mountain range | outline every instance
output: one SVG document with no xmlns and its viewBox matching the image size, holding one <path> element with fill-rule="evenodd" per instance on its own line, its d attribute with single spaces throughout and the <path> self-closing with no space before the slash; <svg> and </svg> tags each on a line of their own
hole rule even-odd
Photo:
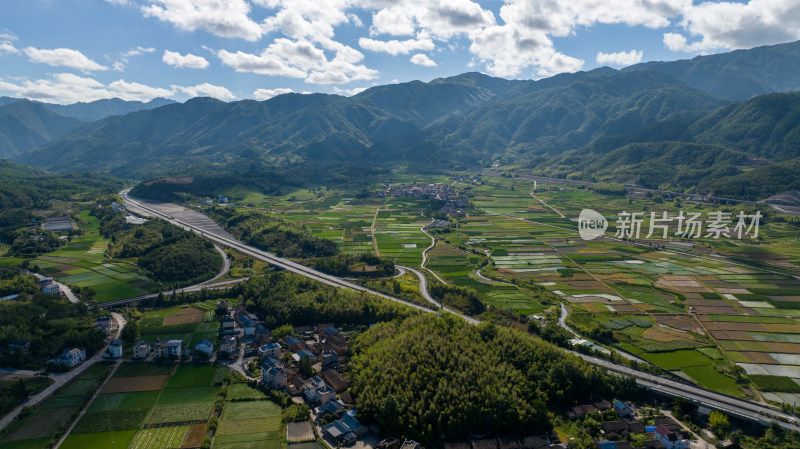
<svg viewBox="0 0 800 449">
<path fill-rule="evenodd" d="M 227 103 L 209 98 L 196 98 L 183 103 L 126 105 L 140 110 L 87 122 L 76 105 L 67 106 L 70 117 L 56 108 L 20 101 L 0 107 L 0 155 L 13 155 L 12 160 L 54 171 L 99 170 L 130 178 L 146 178 L 226 167 L 241 161 L 256 161 L 276 168 L 305 164 L 417 164 L 429 167 L 481 168 L 495 163 L 523 166 L 536 173 L 562 177 L 616 181 L 634 178 L 646 187 L 703 188 L 718 194 L 731 187 L 711 182 L 778 168 L 791 174 L 800 153 L 800 78 L 800 41 L 679 61 L 642 63 L 622 70 L 603 68 L 537 80 L 508 80 L 472 73 L 429 81 L 376 86 L 351 97 L 322 94 L 285 94 L 266 101 L 245 100 Z M 735 195 L 753 198 L 773 192 L 781 186 L 764 185 Z M 108 114 L 115 102 L 94 106 L 93 114 Z M 3 126 L 13 120 L 26 126 Z"/>
</svg>

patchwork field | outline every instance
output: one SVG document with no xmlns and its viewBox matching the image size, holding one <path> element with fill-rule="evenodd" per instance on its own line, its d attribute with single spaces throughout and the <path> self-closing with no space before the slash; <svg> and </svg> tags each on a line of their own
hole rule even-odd
<svg viewBox="0 0 800 449">
<path fill-rule="evenodd" d="M 213 447 L 226 449 L 241 448 L 261 448 L 278 449 L 281 445 L 281 410 L 278 405 L 265 399 L 236 402 L 229 399 L 235 398 L 249 398 L 258 397 L 259 392 L 244 384 L 233 384 L 230 388 L 228 401 L 225 406 L 213 443 Z"/>
<path fill-rule="evenodd" d="M 210 366 L 179 365 L 132 362 L 126 362 L 119 367 L 104 389 L 89 406 L 86 414 L 77 424 L 67 439 L 64 446 L 85 449 L 103 449 L 113 447 L 136 449 L 172 449 L 182 447 L 190 448 L 199 447 L 221 387 L 213 385 L 217 377 L 218 368 Z"/>
<path fill-rule="evenodd" d="M 94 301 L 103 302 L 149 293 L 155 284 L 136 266 L 133 260 L 108 259 L 104 254 L 110 242 L 99 234 L 99 220 L 91 215 L 86 209 L 78 216 L 85 233 L 74 238 L 64 247 L 35 259 L 32 264 L 39 265 L 41 273 L 54 277 L 58 281 L 81 287 L 88 287 L 96 292 Z"/>
</svg>

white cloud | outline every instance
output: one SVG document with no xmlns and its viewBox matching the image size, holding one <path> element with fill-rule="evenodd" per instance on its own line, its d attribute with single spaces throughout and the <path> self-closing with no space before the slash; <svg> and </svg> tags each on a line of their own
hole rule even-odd
<svg viewBox="0 0 800 449">
<path fill-rule="evenodd" d="M 610 53 L 598 52 L 596 58 L 596 63 L 603 65 L 608 65 L 627 66 L 636 64 L 642 61 L 643 51 L 631 50 L 627 52 L 618 52 Z"/>
<path fill-rule="evenodd" d="M 663 40 L 665 45 L 672 51 L 689 52 L 705 52 L 722 49 L 739 49 L 790 41 L 800 39 L 800 0 L 751 0 L 745 3 L 731 2 L 705 2 L 689 6 L 685 9 L 680 25 L 694 41 L 690 43 L 686 35 L 675 33 L 665 33 Z"/>
<path fill-rule="evenodd" d="M 47 102 L 63 104 L 69 104 L 79 102 L 89 102 L 102 99 L 117 98 L 132 101 L 148 101 L 158 97 L 173 97 L 180 93 L 190 97 L 199 96 L 210 96 L 224 100 L 230 100 L 236 97 L 226 88 L 205 83 L 194 86 L 184 86 L 172 85 L 169 89 L 150 86 L 134 82 L 130 82 L 120 79 L 105 85 L 94 79 L 69 73 L 56 73 L 49 79 L 40 79 L 34 80 L 24 79 L 12 82 L 0 80 L 0 91 L 12 92 L 14 96 Z"/>
<path fill-rule="evenodd" d="M 410 58 L 410 62 L 414 64 L 419 65 L 430 67 L 438 66 L 435 62 L 426 55 L 420 53 L 414 55 Z"/>
<path fill-rule="evenodd" d="M 352 96 L 362 92 L 367 89 L 369 88 L 367 87 L 359 87 L 348 89 L 344 89 L 336 87 L 333 87 L 333 89 L 334 93 L 345 96 Z"/>
<path fill-rule="evenodd" d="M 195 86 L 179 86 L 175 85 L 171 86 L 175 90 L 180 91 L 186 94 L 190 97 L 206 96 L 215 98 L 224 101 L 234 100 L 236 97 L 231 91 L 224 87 L 214 85 L 207 83 L 203 83 Z"/>
<path fill-rule="evenodd" d="M 162 59 L 163 62 L 169 65 L 180 68 L 184 68 L 203 69 L 208 67 L 209 63 L 205 58 L 188 53 L 184 56 L 177 52 L 173 52 L 165 49 Z"/>
<path fill-rule="evenodd" d="M 363 37 L 359 39 L 359 46 L 363 49 L 376 52 L 385 52 L 395 56 L 399 54 L 408 54 L 413 51 L 432 51 L 435 47 L 433 41 L 427 37 L 424 36 L 401 41 L 399 40 L 382 41 Z"/>
<path fill-rule="evenodd" d="M 0 41 L 0 54 L 18 54 L 21 52 L 9 41 Z"/>
<path fill-rule="evenodd" d="M 479 28 L 495 24 L 495 18 L 491 11 L 483 9 L 479 4 L 470 0 L 402 0 L 395 2 L 388 3 L 378 0 L 363 2 L 377 10 L 373 15 L 373 21 L 370 30 L 372 35 L 386 34 L 398 36 L 405 35 L 414 35 L 418 29 L 426 30 L 432 37 L 440 39 L 447 39 L 455 36 L 469 33 Z"/>
<path fill-rule="evenodd" d="M 253 95 L 255 99 L 262 100 L 267 100 L 276 96 L 295 92 L 290 88 L 278 88 L 274 89 L 258 89 L 254 91 Z"/>
<path fill-rule="evenodd" d="M 130 101 L 146 101 L 158 97 L 168 97 L 174 95 L 175 91 L 162 88 L 157 88 L 133 82 L 127 82 L 121 79 L 108 84 L 108 89 L 113 92 L 115 97 Z"/>
<path fill-rule="evenodd" d="M 53 66 L 60 67 L 68 67 L 84 71 L 100 71 L 107 70 L 108 68 L 90 59 L 78 50 L 64 48 L 50 49 L 39 49 L 32 47 L 28 47 L 23 50 L 32 62 L 39 63 L 44 63 Z"/>
<path fill-rule="evenodd" d="M 129 62 L 129 58 L 131 57 L 140 55 L 144 53 L 152 53 L 156 51 L 156 49 L 151 47 L 146 47 L 138 46 L 135 48 L 127 51 L 120 54 L 119 58 L 112 63 L 112 69 L 116 71 L 124 71 L 125 67 Z"/>
<path fill-rule="evenodd" d="M 7 29 L 3 29 L 3 30 L 0 34 L 0 39 L 3 40 L 14 41 L 18 40 L 18 36 L 14 33 L 10 31 Z"/>
<path fill-rule="evenodd" d="M 351 81 L 375 79 L 379 72 L 357 63 L 363 59 L 363 54 L 347 46 L 331 40 L 325 40 L 323 44 L 335 51 L 335 56 L 329 60 L 324 51 L 307 40 L 294 41 L 284 38 L 277 39 L 259 54 L 251 54 L 238 51 L 234 53 L 222 49 L 217 54 L 223 64 L 232 67 L 238 72 L 248 72 L 267 75 L 297 78 L 303 78 L 306 82 L 318 84 L 346 83 Z"/>
<path fill-rule="evenodd" d="M 181 29 L 188 31 L 202 30 L 218 36 L 232 38 L 240 38 L 250 41 L 255 41 L 262 37 L 263 33 L 262 27 L 249 17 L 250 7 L 246 1 L 242 0 L 150 0 L 151 5 L 140 7 L 146 17 L 154 17 L 160 20 L 171 23 Z"/>
</svg>

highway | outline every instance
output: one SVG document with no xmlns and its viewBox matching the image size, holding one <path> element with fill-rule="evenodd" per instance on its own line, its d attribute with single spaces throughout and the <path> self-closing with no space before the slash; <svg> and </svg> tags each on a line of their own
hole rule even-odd
<svg viewBox="0 0 800 449">
<path fill-rule="evenodd" d="M 618 374 L 634 377 L 640 386 L 674 397 L 683 397 L 699 405 L 718 410 L 739 418 L 762 423 L 766 425 L 771 421 L 775 421 L 783 427 L 795 431 L 800 431 L 800 418 L 775 410 L 769 406 L 736 398 L 701 388 L 615 364 L 607 360 L 575 352 L 568 351 L 596 366 L 601 367 Z"/>
<path fill-rule="evenodd" d="M 717 393 L 692 385 L 686 384 L 629 368 L 625 366 L 615 364 L 606 360 L 572 351 L 568 351 L 593 365 L 621 375 L 634 377 L 639 385 L 665 395 L 685 398 L 697 404 L 722 411 L 737 417 L 765 424 L 774 421 L 783 427 L 791 430 L 800 431 L 800 420 L 793 416 L 779 411 L 767 405 L 751 402 Z M 233 238 L 224 236 L 210 230 L 213 226 L 202 228 L 174 218 L 159 211 L 150 204 L 127 196 L 128 191 L 123 191 L 121 195 L 130 209 L 136 212 L 164 219 L 184 228 L 198 233 L 218 244 L 231 247 L 236 250 L 294 273 L 302 275 L 334 287 L 372 293 L 383 298 L 398 302 L 424 312 L 434 312 L 429 309 L 407 301 L 369 289 L 365 287 L 322 273 L 289 260 L 278 257 L 272 254 L 246 245 Z M 480 320 L 455 312 L 450 312 L 473 324 L 478 324 Z"/>
<path fill-rule="evenodd" d="M 200 224 L 191 222 L 193 217 L 189 214 L 190 221 L 175 218 L 174 214 L 169 215 L 157 209 L 161 204 L 148 203 L 139 199 L 134 199 L 128 196 L 129 189 L 120 193 L 129 210 L 145 215 L 161 218 L 185 229 L 193 231 L 217 244 L 229 247 L 250 256 L 291 272 L 310 278 L 327 285 L 339 288 L 346 288 L 357 291 L 370 293 L 388 300 L 398 302 L 421 311 L 430 312 L 430 309 L 399 298 L 375 291 L 368 288 L 321 272 L 289 260 L 244 244 L 226 232 L 220 232 L 216 228 L 222 229 L 215 223 L 207 224 L 204 219 Z M 472 324 L 478 324 L 477 319 L 452 311 L 450 312 L 461 317 Z M 177 206 L 168 204 L 164 204 L 168 212 L 175 210 Z M 198 215 L 202 214 L 181 208 L 180 212 L 184 214 L 191 212 Z"/>
</svg>

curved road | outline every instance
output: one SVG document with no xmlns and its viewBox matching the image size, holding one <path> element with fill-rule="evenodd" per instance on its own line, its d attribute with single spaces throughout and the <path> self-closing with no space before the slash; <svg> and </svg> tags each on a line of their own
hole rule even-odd
<svg viewBox="0 0 800 449">
<path fill-rule="evenodd" d="M 692 401 L 742 418 L 765 424 L 773 420 L 783 427 L 791 430 L 800 431 L 797 418 L 772 408 L 766 405 L 735 398 L 639 371 L 591 356 L 569 351 L 591 364 L 622 375 L 632 376 L 642 386 L 667 395 L 687 398 Z M 123 191 L 121 195 L 129 206 L 142 213 L 162 218 L 190 230 L 200 233 L 216 243 L 233 248 L 258 259 L 331 286 L 372 293 L 377 296 L 404 304 L 415 309 L 430 313 L 432 310 L 367 288 L 317 271 L 267 252 L 248 246 L 236 240 L 202 228 L 195 224 L 191 224 L 160 212 L 149 204 L 127 197 L 127 191 Z M 451 312 L 472 324 L 478 324 L 480 320 L 455 312 Z"/>
</svg>

